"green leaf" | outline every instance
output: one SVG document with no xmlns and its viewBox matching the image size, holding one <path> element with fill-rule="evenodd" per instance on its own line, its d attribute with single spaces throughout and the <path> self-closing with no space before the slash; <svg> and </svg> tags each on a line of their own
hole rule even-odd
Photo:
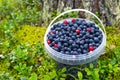
<svg viewBox="0 0 120 80">
<path fill-rule="evenodd" d="M 90 66 L 91 70 L 93 68 L 93 64 L 91 62 Z"/>
<path fill-rule="evenodd" d="M 37 74 L 36 73 L 32 73 L 30 78 L 27 80 L 37 80 Z"/>
<path fill-rule="evenodd" d="M 25 77 L 21 77 L 20 80 L 27 80 L 27 78 Z"/>
<path fill-rule="evenodd" d="M 99 69 L 94 69 L 94 75 L 93 73 L 94 80 L 99 80 Z"/>
<path fill-rule="evenodd" d="M 51 80 L 49 75 L 45 75 L 43 80 Z"/>
<path fill-rule="evenodd" d="M 81 72 L 78 72 L 78 76 L 79 80 L 82 80 L 83 76 Z"/>
<path fill-rule="evenodd" d="M 90 70 L 87 68 L 85 68 L 85 70 L 87 73 L 87 75 L 91 75 L 92 74 Z"/>
<path fill-rule="evenodd" d="M 66 68 L 63 68 L 61 72 L 64 73 L 66 70 Z"/>
</svg>

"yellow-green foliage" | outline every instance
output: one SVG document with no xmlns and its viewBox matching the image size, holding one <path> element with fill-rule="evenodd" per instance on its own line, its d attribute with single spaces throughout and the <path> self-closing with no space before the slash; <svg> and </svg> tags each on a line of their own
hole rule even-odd
<svg viewBox="0 0 120 80">
<path fill-rule="evenodd" d="M 108 27 L 106 28 L 107 36 L 107 45 L 109 46 L 114 45 L 118 47 L 120 47 L 120 29 L 115 27 Z"/>
<path fill-rule="evenodd" d="M 15 37 L 17 37 L 19 39 L 20 43 L 26 43 L 33 44 L 39 42 L 43 42 L 43 39 L 46 29 L 45 27 L 37 27 L 33 26 L 35 27 L 31 26 L 25 25 L 23 26 L 21 26 L 19 30 L 15 33 Z"/>
</svg>

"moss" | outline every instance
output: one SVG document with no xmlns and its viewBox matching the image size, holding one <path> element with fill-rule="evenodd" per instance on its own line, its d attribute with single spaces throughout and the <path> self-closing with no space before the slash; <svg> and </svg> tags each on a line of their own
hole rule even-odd
<svg viewBox="0 0 120 80">
<path fill-rule="evenodd" d="M 19 30 L 15 33 L 15 37 L 17 37 L 19 39 L 20 43 L 27 43 L 31 44 L 31 45 L 36 43 L 39 42 L 43 42 L 43 39 L 46 29 L 45 27 L 36 27 L 25 25 L 23 26 L 21 26 Z"/>
<path fill-rule="evenodd" d="M 110 47 L 112 45 L 116 45 L 114 46 L 120 47 L 120 29 L 115 27 L 106 27 L 107 37 L 107 46 Z"/>
</svg>

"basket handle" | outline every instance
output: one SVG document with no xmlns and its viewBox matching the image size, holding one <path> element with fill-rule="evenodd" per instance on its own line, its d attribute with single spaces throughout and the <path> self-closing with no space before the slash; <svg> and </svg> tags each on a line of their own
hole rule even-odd
<svg viewBox="0 0 120 80">
<path fill-rule="evenodd" d="M 101 20 L 93 13 L 87 10 L 83 9 L 71 9 L 73 10 L 69 10 L 62 13 L 53 19 L 50 23 L 48 27 L 49 29 L 54 22 L 55 21 L 60 17 L 65 14 L 68 13 L 75 11 L 80 11 L 88 13 L 95 17 L 100 23 L 101 24 L 104 31 L 106 37 L 106 31 L 104 26 Z"/>
</svg>

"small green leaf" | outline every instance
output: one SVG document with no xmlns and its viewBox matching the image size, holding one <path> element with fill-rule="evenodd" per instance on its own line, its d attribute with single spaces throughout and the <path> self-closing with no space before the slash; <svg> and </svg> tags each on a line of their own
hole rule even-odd
<svg viewBox="0 0 120 80">
<path fill-rule="evenodd" d="M 49 75 L 45 75 L 43 80 L 51 80 Z"/>
<path fill-rule="evenodd" d="M 63 68 L 61 72 L 65 72 L 66 70 L 66 68 Z"/>
<path fill-rule="evenodd" d="M 32 73 L 30 78 L 27 80 L 37 80 L 37 74 L 36 73 Z"/>
<path fill-rule="evenodd" d="M 27 80 L 27 78 L 25 77 L 21 77 L 20 80 Z"/>
<path fill-rule="evenodd" d="M 93 68 L 93 64 L 91 62 L 90 66 L 91 70 Z"/>
<path fill-rule="evenodd" d="M 94 80 L 99 80 L 99 69 L 94 69 L 94 76 L 93 74 Z"/>
<path fill-rule="evenodd" d="M 85 68 L 85 70 L 87 73 L 87 75 L 91 75 L 91 71 L 87 68 Z"/>
<path fill-rule="evenodd" d="M 78 76 L 79 80 L 82 80 L 83 76 L 81 72 L 78 72 Z"/>
</svg>

